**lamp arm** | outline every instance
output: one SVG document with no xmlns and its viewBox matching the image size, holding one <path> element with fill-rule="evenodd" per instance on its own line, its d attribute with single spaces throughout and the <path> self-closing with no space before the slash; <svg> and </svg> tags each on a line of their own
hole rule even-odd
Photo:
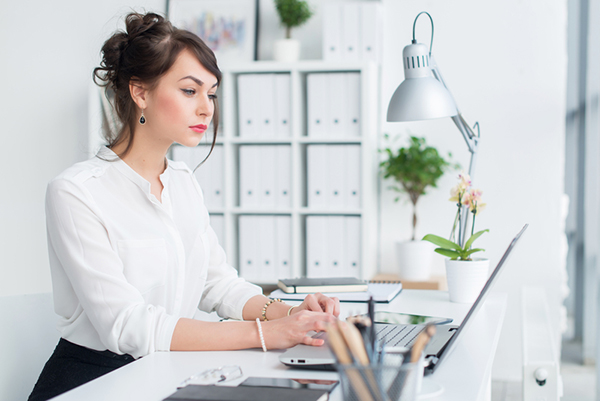
<svg viewBox="0 0 600 401">
<path fill-rule="evenodd" d="M 471 154 L 471 158 L 469 168 L 469 175 L 473 181 L 475 169 L 476 155 L 478 148 L 479 134 L 476 135 L 466 122 L 462 116 L 459 111 L 459 114 L 455 116 L 451 117 L 457 127 L 461 133 L 467 145 L 468 149 Z M 478 126 L 478 123 L 475 124 Z"/>
<path fill-rule="evenodd" d="M 473 183 L 473 180 L 477 158 L 478 143 L 480 136 L 478 123 L 474 124 L 477 129 L 477 135 L 464 119 L 457 106 L 458 114 L 451 117 L 459 131 L 460 131 L 467 145 L 468 149 L 471 154 L 468 173 Z M 461 222 L 459 230 L 459 243 L 462 247 L 467 239 L 466 235 L 467 233 L 469 214 L 470 216 L 469 209 L 466 205 L 461 208 Z M 445 87 L 449 90 L 443 79 L 441 72 L 431 52 L 429 55 L 431 69 L 434 76 Z"/>
<path fill-rule="evenodd" d="M 477 135 L 467 123 L 459 111 L 456 116 L 451 117 L 457 127 L 463 136 L 466 143 L 471 154 L 471 160 L 469 170 L 469 175 L 473 178 L 475 159 L 476 159 L 475 155 L 477 151 L 479 136 L 479 128 Z M 440 70 L 432 54 L 430 52 L 429 57 L 431 70 L 435 78 L 451 93 L 444 81 Z M 478 123 L 475 124 L 478 128 Z"/>
</svg>

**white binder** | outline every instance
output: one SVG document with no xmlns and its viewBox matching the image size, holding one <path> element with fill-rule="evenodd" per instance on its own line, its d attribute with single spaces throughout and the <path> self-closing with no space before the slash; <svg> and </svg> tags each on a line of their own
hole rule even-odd
<svg viewBox="0 0 600 401">
<path fill-rule="evenodd" d="M 383 25 L 383 20 L 382 7 L 381 3 L 373 2 L 361 2 L 360 25 L 361 39 L 359 56 L 361 60 L 375 61 L 381 64 L 382 61 Z"/>
<path fill-rule="evenodd" d="M 275 184 L 274 188 L 275 194 L 275 207 L 278 209 L 287 209 L 291 208 L 291 159 L 291 146 L 286 145 L 275 146 L 275 163 L 276 163 L 274 171 L 275 177 Z"/>
<path fill-rule="evenodd" d="M 306 266 L 307 277 L 316 278 L 328 276 L 327 265 L 328 258 L 327 231 L 327 216 L 308 216 L 306 219 L 306 245 L 307 249 Z"/>
<path fill-rule="evenodd" d="M 328 205 L 328 175 L 329 164 L 328 157 L 328 145 L 307 145 L 307 175 L 308 207 L 314 209 L 326 208 Z"/>
<path fill-rule="evenodd" d="M 290 137 L 292 133 L 291 128 L 291 81 L 290 74 L 275 74 L 275 91 L 274 95 L 275 103 L 275 116 L 274 120 L 275 132 L 275 137 Z"/>
<path fill-rule="evenodd" d="M 328 226 L 327 235 L 327 242 L 328 256 L 325 270 L 327 271 L 327 277 L 343 277 L 348 275 L 346 270 L 347 264 L 346 254 L 348 250 L 345 247 L 345 222 L 346 216 L 327 216 L 327 222 Z"/>
<path fill-rule="evenodd" d="M 224 153 L 222 145 L 215 145 L 214 149 L 205 163 L 196 170 L 197 175 L 200 171 L 203 181 L 208 185 L 204 191 L 206 205 L 209 210 L 224 207 Z M 197 155 L 193 169 L 204 159 L 210 150 L 210 145 L 202 145 L 195 148 L 202 150 L 196 153 Z"/>
<path fill-rule="evenodd" d="M 238 90 L 238 119 L 239 137 L 257 137 L 259 133 L 259 123 L 258 116 L 260 105 L 256 98 L 258 92 L 260 92 L 259 82 L 258 78 L 259 74 L 241 74 L 237 76 Z"/>
<path fill-rule="evenodd" d="M 329 128 L 328 124 L 329 108 L 330 95 L 328 74 L 324 73 L 312 73 L 307 75 L 307 108 L 308 120 L 307 125 L 308 136 L 314 138 L 321 138 L 326 136 Z"/>
<path fill-rule="evenodd" d="M 249 281 L 258 282 L 259 278 L 258 261 L 258 252 L 259 240 L 257 226 L 256 216 L 239 216 L 239 270 L 240 276 Z"/>
<path fill-rule="evenodd" d="M 361 134 L 360 104 L 361 106 L 361 86 L 360 73 L 346 73 L 344 85 L 345 91 L 345 108 L 346 112 L 345 116 L 346 120 L 344 125 L 345 127 L 344 136 L 352 136 L 359 137 Z"/>
<path fill-rule="evenodd" d="M 257 157 L 257 146 L 244 145 L 239 147 L 239 193 L 240 205 L 241 207 L 250 209 L 255 208 L 259 205 L 259 161 Z"/>
<path fill-rule="evenodd" d="M 326 196 L 324 208 L 332 209 L 345 209 L 346 207 L 348 173 L 346 170 L 347 161 L 346 160 L 346 148 L 351 145 L 327 145 L 327 158 L 329 167 L 324 171 L 322 171 L 322 174 L 327 176 Z"/>
<path fill-rule="evenodd" d="M 254 146 L 254 159 L 259 166 L 258 177 L 258 202 L 255 207 L 263 209 L 274 209 L 276 205 L 276 171 L 276 146 L 270 145 L 265 146 Z"/>
<path fill-rule="evenodd" d="M 258 91 L 254 92 L 253 100 L 256 104 L 258 108 L 258 136 L 262 138 L 274 138 L 276 130 L 275 112 L 275 74 L 257 74 L 257 81 L 259 85 Z"/>
<path fill-rule="evenodd" d="M 324 135 L 329 138 L 337 138 L 345 136 L 348 128 L 348 115 L 347 104 L 348 100 L 347 96 L 346 79 L 346 73 L 328 73 L 327 80 L 329 84 L 328 92 L 324 95 L 329 104 L 327 131 Z"/>
<path fill-rule="evenodd" d="M 342 47 L 342 15 L 340 3 L 326 3 L 322 5 L 323 15 L 323 59 L 327 61 L 338 61 L 342 60 L 341 45 Z"/>
<path fill-rule="evenodd" d="M 347 273 L 347 276 L 356 277 L 361 277 L 360 273 L 361 269 L 360 263 L 361 259 L 360 245 L 361 241 L 361 218 L 358 216 L 345 216 L 344 241 L 345 256 L 346 256 L 344 269 Z"/>
<path fill-rule="evenodd" d="M 361 34 L 359 30 L 360 28 L 360 2 L 348 2 L 343 5 L 342 30 L 342 58 L 346 61 L 359 61 L 360 39 Z"/>
<path fill-rule="evenodd" d="M 291 277 L 293 273 L 291 259 L 292 256 L 291 251 L 291 216 L 275 216 L 275 258 L 276 274 L 268 282 L 272 282 L 276 279 Z"/>
<path fill-rule="evenodd" d="M 275 216 L 256 216 L 258 231 L 256 237 L 260 238 L 258 248 L 257 262 L 258 268 L 258 282 L 263 283 L 274 282 L 277 275 L 276 268 L 276 264 L 275 243 L 276 239 L 275 234 Z"/>
<path fill-rule="evenodd" d="M 345 178 L 346 184 L 345 189 L 344 204 L 347 209 L 352 210 L 360 209 L 361 205 L 361 149 L 360 145 L 345 145 Z"/>
<path fill-rule="evenodd" d="M 205 205 L 209 210 L 214 207 L 213 190 L 213 182 L 210 170 L 212 168 L 215 161 L 211 156 L 210 162 L 208 161 L 197 169 L 196 168 L 206 156 L 208 154 L 209 148 L 204 145 L 200 145 L 193 148 L 188 148 L 187 159 L 188 166 L 193 172 L 203 192 Z"/>
</svg>

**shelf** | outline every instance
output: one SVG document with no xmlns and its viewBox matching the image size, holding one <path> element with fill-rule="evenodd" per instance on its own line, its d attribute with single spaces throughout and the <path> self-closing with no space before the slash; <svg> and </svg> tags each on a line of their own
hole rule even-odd
<svg viewBox="0 0 600 401">
<path fill-rule="evenodd" d="M 222 241 L 230 262 L 235 267 L 244 266 L 240 261 L 241 253 L 254 247 L 240 243 L 241 229 L 248 230 L 252 225 L 241 227 L 240 221 L 248 222 L 245 216 L 272 216 L 285 227 L 290 239 L 288 271 L 283 276 L 300 277 L 306 274 L 308 256 L 307 222 L 314 221 L 310 216 L 332 216 L 349 217 L 353 224 L 360 218 L 358 227 L 346 232 L 357 233 L 358 246 L 349 246 L 359 262 L 359 277 L 365 279 L 372 277 L 377 270 L 378 223 L 377 212 L 377 185 L 378 167 L 377 146 L 379 101 L 378 84 L 379 69 L 374 63 L 362 62 L 326 62 L 319 60 L 294 63 L 262 62 L 242 63 L 222 71 L 221 97 L 222 123 L 217 143 L 222 146 L 223 171 L 217 175 L 223 178 L 223 207 L 211 208 L 210 214 L 222 216 Z M 238 119 L 238 76 L 247 74 L 289 74 L 289 125 L 288 136 L 274 136 L 272 131 L 268 137 L 256 137 L 260 132 L 252 132 L 252 136 L 240 137 Z M 348 204 L 349 209 L 307 206 L 309 162 L 307 158 L 310 149 L 309 145 L 347 145 L 358 146 L 356 172 L 351 176 L 360 178 L 360 203 Z M 311 73 L 339 73 L 358 73 L 357 82 L 361 85 L 356 92 L 359 113 L 358 120 L 359 127 L 354 131 L 342 132 L 321 137 L 308 136 L 308 82 Z M 289 145 L 288 155 L 278 161 L 286 160 L 285 169 L 290 169 L 289 190 L 290 198 L 287 207 L 279 208 L 240 207 L 240 171 L 246 172 L 240 164 L 240 148 L 247 145 L 254 146 Z M 257 248 L 272 240 L 273 235 L 258 234 L 250 239 Z M 260 283 L 270 283 L 279 274 L 273 273 L 248 279 Z M 259 220 L 255 224 L 262 224 L 270 219 Z M 340 219 L 334 218 L 331 224 L 337 224 Z M 218 165 L 206 164 L 210 169 Z M 280 76 L 275 76 L 276 80 L 282 81 Z M 244 77 L 246 85 L 250 77 Z M 277 234 L 274 241 L 281 240 Z M 332 91 L 328 96 L 338 92 Z"/>
</svg>

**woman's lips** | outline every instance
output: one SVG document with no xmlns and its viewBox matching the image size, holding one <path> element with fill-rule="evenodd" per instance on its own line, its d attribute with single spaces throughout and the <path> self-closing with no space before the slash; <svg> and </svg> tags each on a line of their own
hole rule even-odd
<svg viewBox="0 0 600 401">
<path fill-rule="evenodd" d="M 194 131 L 199 133 L 203 133 L 206 131 L 207 127 L 207 125 L 201 124 L 193 126 L 189 127 Z"/>
</svg>

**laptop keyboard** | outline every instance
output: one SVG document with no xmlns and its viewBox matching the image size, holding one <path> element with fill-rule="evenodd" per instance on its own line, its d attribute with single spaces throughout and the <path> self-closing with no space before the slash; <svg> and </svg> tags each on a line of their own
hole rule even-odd
<svg viewBox="0 0 600 401">
<path fill-rule="evenodd" d="M 377 338 L 382 340 L 385 345 L 390 346 L 410 347 L 418 335 L 424 328 L 424 326 L 416 325 L 404 325 L 406 326 L 387 324 L 376 324 L 375 327 Z"/>
<path fill-rule="evenodd" d="M 386 346 L 393 346 L 409 348 L 413 343 L 418 335 L 423 330 L 425 326 L 419 325 L 407 325 L 385 324 L 381 324 L 375 323 L 376 337 L 382 340 Z M 326 332 L 319 332 L 312 336 L 314 338 L 326 338 Z"/>
</svg>

